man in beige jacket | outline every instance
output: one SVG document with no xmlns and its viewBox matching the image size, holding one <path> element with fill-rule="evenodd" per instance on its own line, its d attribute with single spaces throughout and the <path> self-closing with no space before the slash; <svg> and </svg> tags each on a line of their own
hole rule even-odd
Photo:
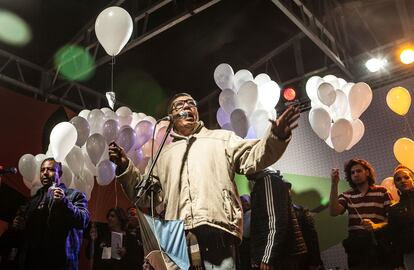
<svg viewBox="0 0 414 270">
<path fill-rule="evenodd" d="M 171 135 L 173 139 L 171 144 L 165 146 L 153 171 L 153 179 L 161 189 L 156 198 L 158 202 L 162 202 L 165 207 L 165 219 L 170 220 L 179 219 L 184 221 L 185 230 L 196 237 L 204 268 L 217 270 L 238 268 L 237 262 L 236 245 L 242 237 L 242 209 L 234 178 L 236 172 L 240 174 L 250 174 L 263 169 L 275 163 L 282 155 L 286 148 L 291 137 L 291 131 L 298 126 L 299 109 L 291 106 L 275 121 L 271 121 L 271 127 L 263 138 L 259 140 L 245 140 L 239 137 L 233 132 L 225 130 L 208 130 L 200 120 L 196 102 L 189 94 L 181 93 L 173 97 L 168 107 L 168 114 L 176 115 L 181 112 L 186 112 L 186 117 L 177 119 L 174 123 L 174 131 Z M 109 151 L 110 158 L 117 166 L 117 178 L 129 198 L 134 201 L 137 192 L 135 188 L 143 179 L 139 171 L 127 157 L 124 151 L 114 143 L 110 144 Z M 198 264 L 193 261 L 193 266 Z"/>
</svg>

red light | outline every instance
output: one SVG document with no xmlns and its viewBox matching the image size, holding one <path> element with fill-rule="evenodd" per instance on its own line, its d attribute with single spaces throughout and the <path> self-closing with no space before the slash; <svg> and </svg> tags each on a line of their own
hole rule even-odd
<svg viewBox="0 0 414 270">
<path fill-rule="evenodd" d="M 293 101 L 296 97 L 296 91 L 292 88 L 287 88 L 283 90 L 283 96 L 285 100 L 289 101 Z"/>
</svg>

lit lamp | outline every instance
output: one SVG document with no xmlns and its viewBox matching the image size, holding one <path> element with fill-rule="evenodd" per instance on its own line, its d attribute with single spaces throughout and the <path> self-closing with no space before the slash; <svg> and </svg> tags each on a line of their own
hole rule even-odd
<svg viewBox="0 0 414 270">
<path fill-rule="evenodd" d="M 414 51 L 411 49 L 405 49 L 401 52 L 400 57 L 400 59 L 403 64 L 410 64 L 414 62 Z"/>
<path fill-rule="evenodd" d="M 285 88 L 283 91 L 283 96 L 286 101 L 293 101 L 296 97 L 296 91 L 292 88 Z"/>
</svg>

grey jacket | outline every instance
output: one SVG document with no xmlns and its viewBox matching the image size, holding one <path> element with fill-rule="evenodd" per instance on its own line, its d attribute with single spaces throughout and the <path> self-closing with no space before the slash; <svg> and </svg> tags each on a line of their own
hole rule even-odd
<svg viewBox="0 0 414 270">
<path fill-rule="evenodd" d="M 157 200 L 163 202 L 166 210 L 165 219 L 170 220 L 179 219 L 184 221 L 185 229 L 189 230 L 202 225 L 212 226 L 225 231 L 241 239 L 242 231 L 242 208 L 234 178 L 236 172 L 240 174 L 250 174 L 268 167 L 279 159 L 285 150 L 290 139 L 282 142 L 269 130 L 262 140 L 245 140 L 239 137 L 233 132 L 225 130 L 209 130 L 201 123 L 199 127 L 192 136 L 186 137 L 173 133 L 173 141 L 163 149 L 153 172 L 154 177 L 162 189 Z M 136 193 L 135 186 L 141 182 L 143 178 L 138 170 L 130 161 L 127 170 L 117 177 L 129 198 L 134 201 Z"/>
</svg>

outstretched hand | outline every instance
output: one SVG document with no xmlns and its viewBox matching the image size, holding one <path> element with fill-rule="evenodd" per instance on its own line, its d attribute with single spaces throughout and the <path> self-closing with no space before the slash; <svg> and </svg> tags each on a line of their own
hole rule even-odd
<svg viewBox="0 0 414 270">
<path fill-rule="evenodd" d="M 269 120 L 272 124 L 272 130 L 273 134 L 279 138 L 279 139 L 284 140 L 288 139 L 291 135 L 292 130 L 298 127 L 298 120 L 300 116 L 300 111 L 299 107 L 296 107 L 290 106 L 284 113 L 275 120 L 277 121 Z"/>
<path fill-rule="evenodd" d="M 128 158 L 125 152 L 122 147 L 118 146 L 115 142 L 111 142 L 109 145 L 109 159 L 114 163 L 117 165 L 117 171 L 118 171 L 122 173 L 123 172 L 127 169 L 129 162 Z"/>
</svg>

